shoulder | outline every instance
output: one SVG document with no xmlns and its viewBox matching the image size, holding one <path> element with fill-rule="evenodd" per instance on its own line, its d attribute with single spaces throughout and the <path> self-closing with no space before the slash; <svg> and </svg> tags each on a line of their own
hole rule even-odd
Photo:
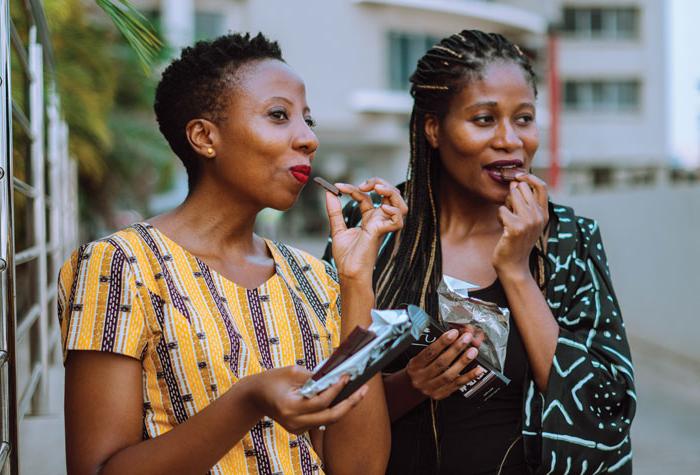
<svg viewBox="0 0 700 475">
<path fill-rule="evenodd" d="M 598 222 L 594 219 L 584 216 L 578 215 L 573 208 L 566 206 L 550 202 L 550 214 L 553 228 L 550 232 L 550 243 L 553 238 L 560 242 L 570 239 L 574 240 L 578 247 L 582 246 L 586 248 L 591 240 L 600 240 L 600 232 Z"/>
<path fill-rule="evenodd" d="M 148 265 L 148 256 L 144 253 L 143 238 L 134 226 L 126 228 L 94 241 L 83 244 L 73 251 L 70 257 L 63 265 L 60 272 L 61 278 L 77 274 L 81 268 L 86 266 L 104 270 L 106 266 L 119 266 L 124 268 L 128 271 L 137 271 L 143 265 Z"/>
<path fill-rule="evenodd" d="M 272 245 L 274 250 L 279 253 L 286 268 L 294 274 L 301 272 L 306 273 L 310 273 L 316 276 L 327 276 L 337 282 L 336 270 L 328 263 L 311 255 L 307 252 L 278 241 L 268 241 Z"/>
</svg>

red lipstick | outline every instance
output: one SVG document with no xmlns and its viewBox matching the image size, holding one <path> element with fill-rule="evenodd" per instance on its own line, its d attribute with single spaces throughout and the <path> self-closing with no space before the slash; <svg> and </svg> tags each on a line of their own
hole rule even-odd
<svg viewBox="0 0 700 475">
<path fill-rule="evenodd" d="M 306 184 L 308 182 L 311 172 L 311 167 L 307 165 L 299 165 L 290 168 L 290 171 L 293 177 L 302 184 Z"/>
</svg>

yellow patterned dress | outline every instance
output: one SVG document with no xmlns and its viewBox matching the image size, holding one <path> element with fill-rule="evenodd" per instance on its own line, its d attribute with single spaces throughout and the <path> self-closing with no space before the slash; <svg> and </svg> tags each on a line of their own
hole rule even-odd
<svg viewBox="0 0 700 475">
<path fill-rule="evenodd" d="M 338 282 L 333 269 L 304 252 L 270 241 L 265 241 L 275 261 L 275 274 L 258 288 L 248 289 L 226 279 L 149 224 L 144 223 L 131 226 L 104 239 L 80 247 L 63 267 L 59 277 L 59 314 L 64 355 L 73 350 L 107 351 L 138 359 L 143 367 L 144 438 L 154 438 L 167 432 L 203 409 L 226 391 L 241 378 L 276 367 L 298 364 L 311 369 L 338 345 L 340 328 Z M 323 474 L 321 463 L 309 441 L 308 434 L 294 436 L 270 419 L 264 418 L 210 470 L 212 474 Z"/>
</svg>

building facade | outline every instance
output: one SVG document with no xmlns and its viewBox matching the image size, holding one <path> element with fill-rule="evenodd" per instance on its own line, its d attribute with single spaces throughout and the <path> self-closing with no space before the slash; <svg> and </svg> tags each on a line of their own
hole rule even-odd
<svg viewBox="0 0 700 475">
<path fill-rule="evenodd" d="M 532 52 L 540 82 L 538 121 L 543 134 L 535 167 L 545 177 L 550 164 L 549 137 L 554 126 L 558 132 L 558 162 L 564 172 L 559 192 L 582 192 L 601 187 L 646 185 L 666 180 L 669 167 L 696 169 L 700 164 L 698 131 L 700 127 L 700 67 L 692 66 L 692 47 L 688 43 L 693 18 L 700 19 L 700 9 L 693 0 L 607 0 L 599 3 L 586 0 L 240 0 L 140 0 L 135 3 L 160 21 L 161 30 L 171 45 L 180 46 L 231 31 L 261 31 L 280 42 L 287 62 L 303 76 L 321 144 L 314 169 L 331 179 L 357 181 L 376 174 L 398 183 L 404 176 L 408 154 L 408 124 L 411 102 L 408 92 L 408 78 L 418 59 L 437 39 L 468 27 L 502 33 Z M 285 219 L 292 234 L 315 230 L 324 223 L 319 201 L 307 189 L 299 205 Z M 560 99 L 558 120 L 552 124 L 549 104 L 550 54 L 548 32 L 555 31 L 558 47 L 556 74 Z"/>
<path fill-rule="evenodd" d="M 692 46 L 693 29 L 700 18 L 700 4 L 692 0 L 610 0 L 594 2 L 587 0 L 505 0 L 510 4 L 539 13 L 557 30 L 559 39 L 558 72 L 561 88 L 561 119 L 560 156 L 566 179 L 564 186 L 571 190 L 646 184 L 667 180 L 670 170 L 683 176 L 683 170 L 698 170 L 700 162 L 700 56 Z"/>
</svg>

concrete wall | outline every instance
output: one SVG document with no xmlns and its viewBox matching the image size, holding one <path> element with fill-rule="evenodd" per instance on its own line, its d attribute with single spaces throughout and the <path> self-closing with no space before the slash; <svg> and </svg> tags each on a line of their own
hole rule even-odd
<svg viewBox="0 0 700 475">
<path fill-rule="evenodd" d="M 616 291 L 621 304 L 628 334 L 639 345 L 648 340 L 650 348 L 659 345 L 667 356 L 666 349 L 683 359 L 700 361 L 700 262 L 700 186 L 631 190 L 604 193 L 598 192 L 594 195 L 556 197 L 557 201 L 574 207 L 578 214 L 594 218 L 599 221 Z M 633 346 L 633 353 L 644 350 Z"/>
</svg>

